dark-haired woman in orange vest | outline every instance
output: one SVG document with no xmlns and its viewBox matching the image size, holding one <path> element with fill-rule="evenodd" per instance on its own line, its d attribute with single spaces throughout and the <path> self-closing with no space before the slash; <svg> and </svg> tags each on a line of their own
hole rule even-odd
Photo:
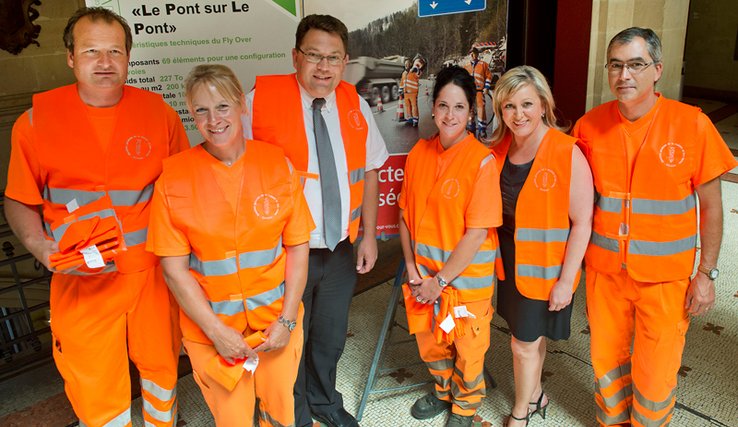
<svg viewBox="0 0 738 427">
<path fill-rule="evenodd" d="M 224 65 L 196 66 L 186 80 L 186 92 L 189 109 L 205 142 L 165 162 L 163 173 L 155 185 L 148 248 L 161 257 L 165 278 L 183 312 L 181 318 L 184 344 L 192 363 L 193 373 L 218 426 L 251 427 L 256 410 L 261 426 L 294 425 L 293 386 L 296 380 L 303 340 L 301 298 L 306 283 L 309 233 L 314 226 L 299 182 L 281 148 L 259 141 L 244 139 L 241 119 L 244 112 L 244 94 L 234 73 Z"/>
<path fill-rule="evenodd" d="M 546 349 L 546 338 L 557 340 L 569 338 L 573 294 L 579 282 L 582 261 L 591 232 L 593 204 L 593 189 L 591 172 L 575 138 L 565 135 L 556 125 L 553 96 L 545 79 L 537 69 L 521 65 L 509 71 L 498 81 L 494 95 L 495 112 L 502 122 L 493 135 L 493 150 L 501 172 L 500 181 L 503 203 L 503 225 L 498 230 L 505 275 L 498 287 L 497 310 L 508 323 L 512 335 L 511 342 L 515 383 L 515 403 L 507 420 L 507 426 L 527 425 L 532 414 L 539 413 L 544 419 L 549 401 L 541 386 L 541 375 Z"/>
<path fill-rule="evenodd" d="M 497 241 L 495 229 L 501 222 L 501 204 L 496 163 L 488 149 L 465 130 L 473 115 L 475 88 L 473 79 L 463 68 L 452 66 L 438 73 L 433 93 L 433 118 L 440 132 L 428 140 L 420 139 L 408 155 L 399 205 L 401 209 L 400 233 L 409 282 L 404 287 L 405 301 L 411 333 L 415 334 L 421 358 L 426 364 L 436 383 L 433 392 L 417 400 L 411 409 L 411 415 L 417 419 L 430 419 L 451 408 L 451 413 L 447 426 L 470 426 L 485 394 L 483 370 L 484 358 L 490 343 L 491 299 L 494 288 Z"/>
</svg>

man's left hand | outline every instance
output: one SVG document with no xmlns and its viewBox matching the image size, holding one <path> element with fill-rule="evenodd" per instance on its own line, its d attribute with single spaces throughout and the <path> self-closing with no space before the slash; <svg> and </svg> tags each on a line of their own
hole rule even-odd
<svg viewBox="0 0 738 427">
<path fill-rule="evenodd" d="M 702 315 L 708 311 L 714 306 L 715 298 L 715 288 L 714 281 L 710 280 L 705 274 L 698 272 L 692 279 L 687 291 L 685 307 L 691 315 L 696 316 Z"/>
<path fill-rule="evenodd" d="M 363 274 L 367 273 L 372 270 L 378 257 L 378 252 L 376 239 L 372 236 L 365 236 L 359 244 L 357 255 L 357 262 L 356 269 L 358 273 Z"/>
</svg>

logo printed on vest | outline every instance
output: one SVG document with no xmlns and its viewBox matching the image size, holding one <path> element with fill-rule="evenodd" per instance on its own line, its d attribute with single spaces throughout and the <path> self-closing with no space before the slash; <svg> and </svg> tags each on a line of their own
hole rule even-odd
<svg viewBox="0 0 738 427">
<path fill-rule="evenodd" d="M 555 186 L 557 181 L 557 177 L 555 173 L 550 169 L 546 168 L 542 168 L 535 173 L 534 179 L 534 183 L 537 189 L 546 192 L 550 190 Z"/>
<path fill-rule="evenodd" d="M 277 198 L 270 194 L 261 194 L 254 200 L 253 207 L 255 213 L 258 217 L 262 219 L 267 220 L 274 218 L 279 212 L 280 206 L 279 202 Z"/>
<path fill-rule="evenodd" d="M 142 160 L 148 157 L 152 150 L 152 144 L 146 137 L 142 136 L 132 136 L 126 141 L 125 145 L 125 149 L 128 156 L 134 159 L 138 160 Z"/>
<path fill-rule="evenodd" d="M 347 113 L 348 121 L 349 125 L 354 129 L 359 130 L 363 130 L 365 127 L 365 122 L 361 113 L 359 109 L 352 109 Z"/>
<path fill-rule="evenodd" d="M 455 178 L 450 178 L 445 180 L 441 187 L 441 192 L 443 196 L 448 199 L 452 199 L 458 196 L 460 189 L 459 181 Z"/>
<path fill-rule="evenodd" d="M 683 163 L 686 157 L 686 151 L 680 144 L 673 142 L 668 142 L 661 146 L 659 153 L 659 159 L 665 166 L 673 168 Z"/>
</svg>

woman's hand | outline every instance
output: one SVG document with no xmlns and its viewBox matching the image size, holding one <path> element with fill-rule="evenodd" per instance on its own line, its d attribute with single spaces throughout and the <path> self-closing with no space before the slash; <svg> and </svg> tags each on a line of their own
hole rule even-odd
<svg viewBox="0 0 738 427">
<path fill-rule="evenodd" d="M 237 360 L 244 360 L 248 358 L 257 356 L 256 352 L 245 343 L 244 338 L 241 333 L 223 323 L 211 337 L 214 346 L 219 355 L 229 364 L 235 364 Z"/>
<path fill-rule="evenodd" d="M 281 349 L 287 345 L 289 341 L 291 333 L 284 325 L 275 320 L 264 332 L 267 337 L 265 342 L 254 348 L 254 351 L 259 352 L 264 352 Z"/>
<path fill-rule="evenodd" d="M 553 287 L 549 297 L 549 311 L 560 311 L 571 303 L 573 294 L 572 288 L 573 288 L 572 284 L 559 280 Z"/>
<path fill-rule="evenodd" d="M 424 279 L 416 279 L 409 281 L 409 283 L 413 296 L 415 296 L 417 301 L 424 304 L 434 304 L 435 302 L 440 296 L 442 289 L 438 281 L 435 277 L 431 277 Z"/>
</svg>

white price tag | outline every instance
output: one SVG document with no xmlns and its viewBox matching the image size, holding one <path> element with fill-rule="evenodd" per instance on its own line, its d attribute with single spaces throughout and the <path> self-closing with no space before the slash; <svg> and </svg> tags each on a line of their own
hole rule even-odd
<svg viewBox="0 0 738 427">
<path fill-rule="evenodd" d="M 259 363 L 259 359 L 260 358 L 257 357 L 253 358 L 249 358 L 244 362 L 243 367 L 245 370 L 253 374 Z"/>
<path fill-rule="evenodd" d="M 102 256 L 100 252 L 94 244 L 88 247 L 81 250 L 80 251 L 84 257 L 85 263 L 89 268 L 100 268 L 106 266 Z"/>
<path fill-rule="evenodd" d="M 458 306 L 454 307 L 454 314 L 455 318 L 466 318 L 464 317 L 476 318 L 476 317 L 473 313 L 469 312 L 466 306 L 464 305 L 460 305 L 462 306 Z"/>
<path fill-rule="evenodd" d="M 65 205 L 69 213 L 72 213 L 78 209 L 79 209 L 79 206 L 77 201 L 75 200 L 77 199 L 73 199 Z"/>
<path fill-rule="evenodd" d="M 454 329 L 455 325 L 454 319 L 452 315 L 450 313 L 443 321 L 443 322 L 439 325 L 444 332 L 448 333 L 452 330 Z"/>
</svg>

